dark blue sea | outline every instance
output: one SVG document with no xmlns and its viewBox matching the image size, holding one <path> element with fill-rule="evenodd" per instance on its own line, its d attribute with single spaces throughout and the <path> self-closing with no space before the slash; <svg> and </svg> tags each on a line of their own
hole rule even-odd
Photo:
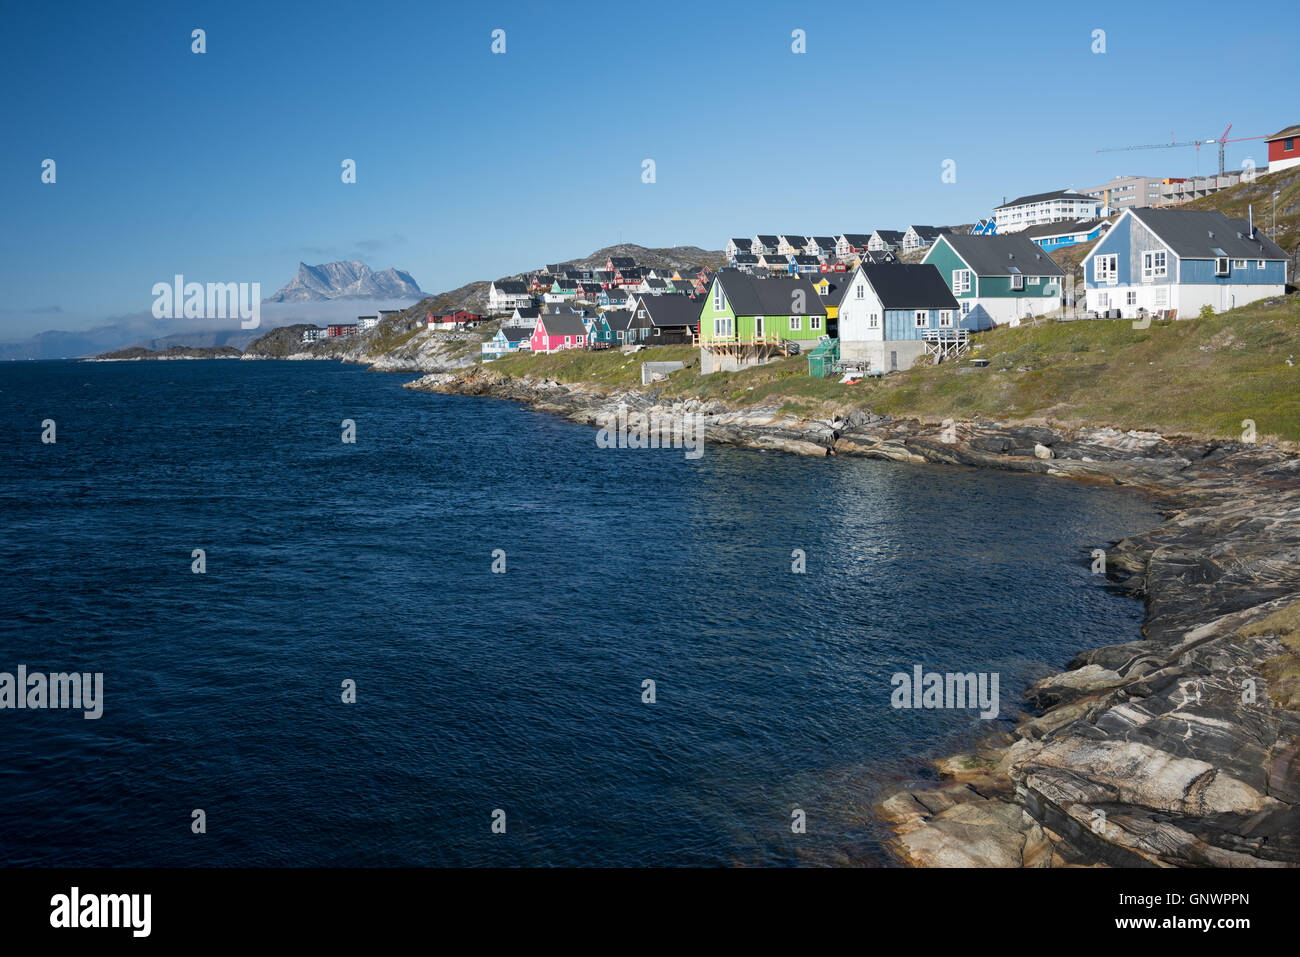
<svg viewBox="0 0 1300 957">
<path fill-rule="evenodd" d="M 0 710 L 0 865 L 805 865 L 889 862 L 869 804 L 890 783 L 930 773 L 926 761 L 969 745 L 990 726 L 970 710 L 894 710 L 890 675 L 926 669 L 1000 674 L 1001 723 L 1014 720 L 1024 687 L 1088 647 L 1135 638 L 1143 609 L 1089 573 L 1089 550 L 1158 522 L 1151 503 L 1132 493 L 1006 473 L 710 448 L 694 462 L 675 450 L 598 449 L 592 429 L 506 402 L 404 391 L 404 377 L 328 362 L 209 361 L 0 363 L 0 672 L 102 672 L 104 716 L 93 721 L 72 710 Z M 356 444 L 341 442 L 341 420 L 356 421 Z M 791 573 L 792 550 L 806 552 L 806 574 Z M 793 809 L 806 812 L 807 833 L 791 833 Z M 206 550 L 206 574 L 192 572 L 192 550 Z M 57 442 L 41 443 L 43 420 L 55 420 Z M 656 703 L 642 703 L 643 680 L 656 682 Z M 193 810 L 205 811 L 206 833 L 191 832 Z M 505 811 L 506 833 L 492 833 L 493 810 Z M 505 551 L 506 573 L 491 572 L 495 549 Z M 356 703 L 342 703 L 343 682 L 355 681 Z"/>
</svg>

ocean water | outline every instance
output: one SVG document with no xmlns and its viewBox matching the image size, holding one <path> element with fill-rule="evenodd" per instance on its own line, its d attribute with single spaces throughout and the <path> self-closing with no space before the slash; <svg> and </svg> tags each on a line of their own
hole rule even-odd
<svg viewBox="0 0 1300 957">
<path fill-rule="evenodd" d="M 1143 609 L 1089 573 L 1089 550 L 1158 522 L 1151 504 L 1135 494 L 1041 477 L 838 458 L 823 460 L 709 447 L 697 461 L 673 450 L 598 449 L 593 430 L 507 402 L 403 391 L 404 377 L 326 362 L 173 361 L 118 364 L 0 363 L 0 672 L 102 672 L 103 717 L 90 721 L 74 710 L 0 710 L 0 865 L 358 866 L 805 865 L 889 862 L 868 806 L 880 790 L 973 741 L 991 725 L 971 710 L 893 709 L 890 676 L 913 669 L 998 673 L 1002 727 L 1014 720 L 1025 685 L 1063 665 L 1077 650 L 1136 636 Z M 341 442 L 341 420 L 355 420 L 356 444 Z M 43 420 L 56 422 L 57 443 L 41 443 Z M 193 810 L 205 811 L 207 833 L 192 833 Z M 206 573 L 193 573 L 191 553 L 206 550 Z M 806 573 L 791 573 L 793 550 L 806 553 Z M 806 833 L 791 832 L 793 810 L 806 813 Z M 342 702 L 344 681 L 356 682 L 356 703 Z M 505 551 L 505 574 L 491 572 L 496 549 Z M 655 681 L 656 702 L 642 702 L 644 680 Z M 492 831 L 495 810 L 505 811 L 505 834 Z"/>
</svg>

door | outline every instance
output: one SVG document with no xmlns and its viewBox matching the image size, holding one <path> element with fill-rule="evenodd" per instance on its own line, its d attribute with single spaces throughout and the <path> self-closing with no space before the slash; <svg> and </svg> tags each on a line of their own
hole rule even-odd
<svg viewBox="0 0 1300 957">
<path fill-rule="evenodd" d="M 764 316 L 755 316 L 755 332 L 754 334 L 756 339 L 761 339 L 764 335 Z"/>
</svg>

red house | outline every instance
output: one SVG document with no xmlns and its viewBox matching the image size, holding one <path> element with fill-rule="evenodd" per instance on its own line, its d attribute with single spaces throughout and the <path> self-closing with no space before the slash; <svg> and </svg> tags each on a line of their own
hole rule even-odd
<svg viewBox="0 0 1300 957">
<path fill-rule="evenodd" d="M 338 337 L 346 337 L 358 334 L 358 325 L 354 323 L 352 324 L 345 324 L 329 325 L 327 328 L 327 336 L 331 338 Z"/>
<path fill-rule="evenodd" d="M 449 328 L 465 328 L 482 322 L 482 315 L 471 313 L 463 308 L 452 313 L 435 315 L 427 312 L 427 322 L 430 327 Z"/>
<path fill-rule="evenodd" d="M 1282 130 L 1267 139 L 1268 147 L 1268 172 L 1272 172 L 1300 165 L 1300 125 L 1294 125 Z"/>
<path fill-rule="evenodd" d="M 548 314 L 539 317 L 530 340 L 531 349 L 535 353 L 551 353 L 566 349 L 585 349 L 587 333 L 583 319 L 575 315 L 557 314 Z"/>
</svg>

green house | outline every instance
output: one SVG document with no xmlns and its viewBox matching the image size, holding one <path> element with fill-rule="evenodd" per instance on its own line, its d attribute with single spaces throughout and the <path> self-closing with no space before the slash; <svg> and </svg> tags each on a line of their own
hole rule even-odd
<svg viewBox="0 0 1300 957">
<path fill-rule="evenodd" d="M 963 328 L 980 330 L 1003 324 L 1017 325 L 1021 319 L 1043 315 L 1060 308 L 1065 271 L 1045 251 L 1029 238 L 1021 235 L 972 235 L 941 233 L 922 261 L 937 268 L 960 305 Z"/>
<path fill-rule="evenodd" d="M 734 369 L 763 362 L 777 355 L 798 351 L 828 335 L 826 308 L 809 279 L 803 276 L 761 278 L 732 269 L 717 272 L 704 299 L 699 318 L 698 339 L 701 350 L 701 370 L 706 373 L 723 369 Z"/>
</svg>

